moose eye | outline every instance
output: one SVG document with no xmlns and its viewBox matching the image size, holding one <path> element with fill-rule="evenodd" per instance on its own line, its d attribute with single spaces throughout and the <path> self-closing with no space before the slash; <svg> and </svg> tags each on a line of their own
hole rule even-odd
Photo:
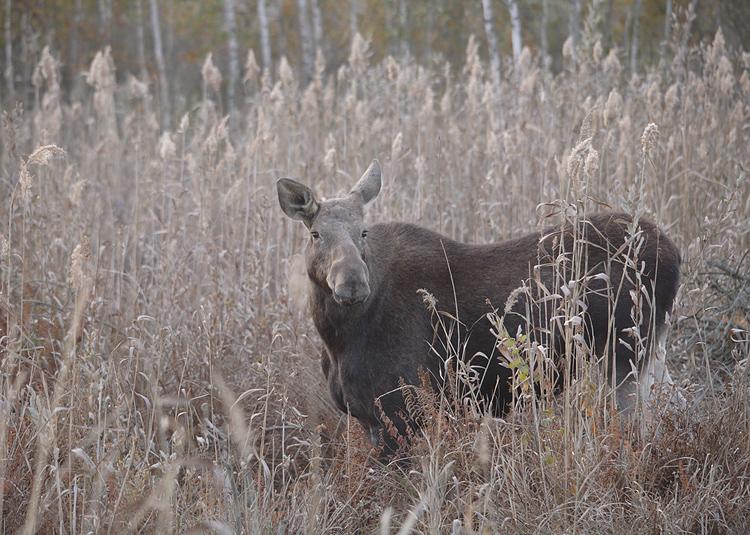
<svg viewBox="0 0 750 535">
<path fill-rule="evenodd" d="M 367 230 L 363 230 L 361 234 L 362 238 L 366 238 L 368 234 L 368 231 Z"/>
<path fill-rule="evenodd" d="M 320 238 L 320 234 L 316 231 L 311 231 L 311 235 L 314 240 L 318 240 Z"/>
</svg>

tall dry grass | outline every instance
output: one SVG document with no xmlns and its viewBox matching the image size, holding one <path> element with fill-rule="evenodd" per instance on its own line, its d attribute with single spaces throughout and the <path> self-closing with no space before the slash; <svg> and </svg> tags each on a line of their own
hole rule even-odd
<svg viewBox="0 0 750 535">
<path fill-rule="evenodd" d="M 463 71 L 428 69 L 390 59 L 372 66 L 364 39 L 355 39 L 348 64 L 329 76 L 320 57 L 312 84 L 302 88 L 284 59 L 273 82 L 248 58 L 244 101 L 235 117 L 224 117 L 219 95 L 220 73 L 207 57 L 202 101 L 182 115 L 174 132 L 159 132 L 149 85 L 131 76 L 118 84 L 108 49 L 97 54 L 85 79 L 91 88 L 84 101 L 67 102 L 58 88 L 54 52 L 44 51 L 35 78 L 38 109 L 3 112 L 1 273 L 2 401 L 0 408 L 0 492 L 3 532 L 350 533 L 354 532 L 549 533 L 632 532 L 744 533 L 750 516 L 750 324 L 750 204 L 748 128 L 750 113 L 750 55 L 727 50 L 720 33 L 711 44 L 685 50 L 676 30 L 670 63 L 627 80 L 616 52 L 605 56 L 595 35 L 586 35 L 578 59 L 557 75 L 547 71 L 527 49 L 495 88 L 472 39 Z M 384 164 L 385 190 L 370 212 L 371 219 L 413 221 L 465 241 L 490 242 L 549 224 L 551 212 L 580 217 L 603 206 L 651 216 L 666 228 L 683 253 L 683 283 L 671 322 L 669 362 L 690 402 L 688 410 L 667 413 L 645 433 L 621 421 L 596 400 L 598 385 L 582 381 L 561 399 L 522 405 L 505 419 L 492 419 L 419 389 L 410 403 L 429 418 L 407 464 L 378 465 L 358 425 L 332 409 L 319 367 L 320 344 L 308 318 L 295 310 L 287 282 L 293 257 L 303 249 L 304 233 L 284 218 L 276 205 L 274 183 L 281 176 L 299 177 L 326 195 L 345 191 L 373 156 Z"/>
</svg>

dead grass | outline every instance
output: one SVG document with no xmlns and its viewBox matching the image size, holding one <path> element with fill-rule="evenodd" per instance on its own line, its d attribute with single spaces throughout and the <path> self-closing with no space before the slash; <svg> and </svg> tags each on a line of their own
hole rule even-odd
<svg viewBox="0 0 750 535">
<path fill-rule="evenodd" d="M 497 91 L 470 43 L 464 72 L 433 71 L 391 60 L 369 66 L 359 40 L 349 65 L 300 89 L 290 68 L 281 66 L 279 82 L 249 75 L 244 104 L 230 126 L 210 91 L 197 108 L 184 114 L 175 132 L 159 133 L 149 90 L 133 80 L 117 86 L 107 50 L 98 55 L 88 76 L 92 91 L 82 102 L 62 103 L 52 56 L 43 56 L 38 87 L 44 91 L 40 112 L 5 111 L 2 127 L 2 215 L 0 327 L 3 373 L 0 412 L 0 489 L 3 532 L 45 532 L 340 533 L 367 532 L 538 533 L 745 533 L 750 519 L 749 269 L 750 228 L 749 139 L 750 56 L 727 50 L 719 34 L 712 45 L 681 51 L 676 31 L 672 65 L 627 81 L 616 56 L 597 58 L 594 35 L 579 53 L 580 63 L 553 76 L 526 51 Z M 651 216 L 667 228 L 684 255 L 684 276 L 671 326 L 669 360 L 692 401 L 687 411 L 665 414 L 647 434 L 620 421 L 595 394 L 525 404 L 501 421 L 422 391 L 412 401 L 428 422 L 407 463 L 379 464 L 357 424 L 333 410 L 319 369 L 319 342 L 308 319 L 294 311 L 287 288 L 291 259 L 301 248 L 303 234 L 280 214 L 272 186 L 279 176 L 300 176 L 328 195 L 344 189 L 373 156 L 382 159 L 386 185 L 371 217 L 412 221 L 466 241 L 489 242 L 547 224 L 547 211 L 592 210 L 602 204 Z M 62 147 L 39 165 L 29 165 L 37 148 L 54 143 Z M 659 126 L 645 151 L 640 136 L 650 122 Z"/>
</svg>

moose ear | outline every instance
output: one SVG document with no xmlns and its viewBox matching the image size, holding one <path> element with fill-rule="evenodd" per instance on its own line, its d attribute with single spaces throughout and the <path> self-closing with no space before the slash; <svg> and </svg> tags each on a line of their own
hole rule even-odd
<svg viewBox="0 0 750 535">
<path fill-rule="evenodd" d="M 311 189 L 291 179 L 285 178 L 277 180 L 277 189 L 280 206 L 286 215 L 291 218 L 297 220 L 301 220 L 309 229 L 313 219 L 318 212 L 319 206 Z"/>
<path fill-rule="evenodd" d="M 376 198 L 380 191 L 382 182 L 381 177 L 381 170 L 380 165 L 377 159 L 375 159 L 363 174 L 356 185 L 351 191 L 352 194 L 360 194 L 364 204 L 367 204 Z"/>
</svg>

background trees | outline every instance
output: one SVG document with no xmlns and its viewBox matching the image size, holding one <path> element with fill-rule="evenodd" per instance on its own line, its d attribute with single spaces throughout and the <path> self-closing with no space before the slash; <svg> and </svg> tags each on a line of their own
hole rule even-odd
<svg viewBox="0 0 750 535">
<path fill-rule="evenodd" d="M 285 56 L 304 84 L 312 78 L 317 49 L 322 52 L 328 72 L 333 72 L 346 61 L 354 32 L 360 32 L 370 43 L 369 52 L 375 62 L 389 55 L 410 57 L 423 65 L 438 65 L 448 61 L 456 73 L 462 66 L 469 37 L 474 34 L 479 41 L 480 53 L 499 69 L 511 68 L 524 46 L 548 58 L 548 66 L 557 71 L 564 67 L 563 45 L 570 36 L 574 61 L 584 25 L 591 20 L 602 37 L 603 54 L 615 47 L 632 73 L 659 61 L 671 34 L 670 19 L 685 20 L 689 8 L 695 13 L 689 38 L 692 43 L 713 35 L 720 26 L 729 45 L 750 48 L 750 3 L 743 0 L 485 0 L 473 2 L 408 0 L 325 0 L 77 0 L 4 0 L 2 8 L 2 103 L 7 105 L 18 100 L 29 106 L 34 100 L 29 79 L 45 45 L 60 62 L 63 94 L 80 88 L 81 74 L 89 65 L 96 52 L 109 43 L 119 80 L 131 72 L 158 89 L 161 123 L 168 126 L 180 110 L 173 109 L 170 101 L 177 85 L 186 103 L 198 98 L 202 86 L 194 68 L 212 51 L 215 64 L 226 74 L 221 90 L 225 112 L 233 109 L 239 90 L 239 63 L 250 48 L 255 51 L 262 69 L 273 76 L 274 66 Z"/>
</svg>

